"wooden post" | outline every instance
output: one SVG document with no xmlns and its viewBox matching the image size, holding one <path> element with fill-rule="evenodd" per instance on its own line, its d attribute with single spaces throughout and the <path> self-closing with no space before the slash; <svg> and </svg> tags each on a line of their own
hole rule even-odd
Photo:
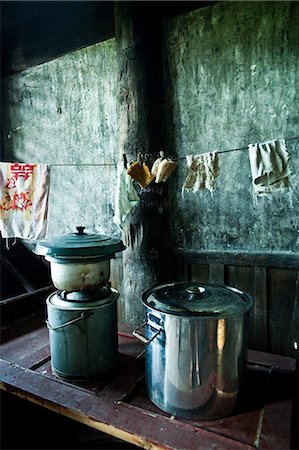
<svg viewBox="0 0 299 450">
<path fill-rule="evenodd" d="M 119 158 L 125 153 L 129 163 L 136 160 L 138 152 L 141 152 L 144 161 L 150 168 L 162 149 L 164 136 L 161 132 L 161 63 L 161 44 L 159 36 L 159 22 L 153 23 L 154 15 L 150 18 L 152 4 L 119 1 L 115 6 L 115 20 L 118 60 L 119 114 Z M 140 205 L 127 221 L 123 234 L 123 238 L 127 248 L 123 253 L 123 276 L 124 310 L 121 317 L 128 323 L 136 324 L 144 319 L 144 310 L 141 300 L 142 292 L 155 285 L 170 281 L 172 271 L 170 253 L 170 242 L 168 214 L 167 183 L 156 184 L 154 180 L 146 189 L 139 189 L 140 199 Z"/>
</svg>

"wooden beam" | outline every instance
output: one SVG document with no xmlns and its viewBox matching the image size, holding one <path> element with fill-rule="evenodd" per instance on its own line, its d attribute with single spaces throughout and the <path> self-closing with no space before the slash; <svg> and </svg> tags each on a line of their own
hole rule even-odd
<svg viewBox="0 0 299 450">
<path fill-rule="evenodd" d="M 34 291 L 34 287 L 18 269 L 3 255 L 1 255 L 1 262 L 4 266 L 15 278 L 22 286 L 26 292 Z"/>
<path fill-rule="evenodd" d="M 0 306 L 4 307 L 12 303 L 14 303 L 23 302 L 21 303 L 27 302 L 39 295 L 41 294 L 43 296 L 55 290 L 54 286 L 47 286 L 42 288 L 36 289 L 26 293 L 11 297 L 8 298 L 1 301 Z"/>
<path fill-rule="evenodd" d="M 249 266 L 272 267 L 282 268 L 299 269 L 299 253 L 275 252 L 264 253 L 245 251 L 225 251 L 227 250 L 219 251 L 196 251 L 180 249 L 174 249 L 173 251 L 175 255 L 179 256 L 185 259 L 186 263 L 203 264 L 217 263 L 226 265 Z"/>
<path fill-rule="evenodd" d="M 119 159 L 125 153 L 128 161 L 136 161 L 138 151 L 142 154 L 144 162 L 151 168 L 153 162 L 159 155 L 163 141 L 163 134 L 161 134 L 161 52 L 160 29 L 161 24 L 143 13 L 142 5 L 134 2 L 120 2 L 115 4 L 115 18 L 118 64 L 118 83 L 119 89 L 118 98 L 119 110 L 118 114 L 119 122 Z M 157 184 L 153 181 L 148 187 L 142 189 L 136 184 L 140 199 L 140 205 L 128 219 L 123 231 L 123 239 L 127 247 L 123 254 L 124 289 L 125 305 L 124 321 L 137 324 L 144 319 L 144 310 L 141 302 L 142 292 L 156 284 L 161 284 L 170 280 L 171 266 L 167 187 L 166 183 Z"/>
<path fill-rule="evenodd" d="M 29 314 L 36 311 L 44 308 L 46 297 L 55 290 L 54 286 L 48 286 L 43 288 L 37 289 L 17 296 L 11 297 L 0 302 L 1 326 L 6 327 L 22 317 L 23 316 L 25 317 Z"/>
</svg>

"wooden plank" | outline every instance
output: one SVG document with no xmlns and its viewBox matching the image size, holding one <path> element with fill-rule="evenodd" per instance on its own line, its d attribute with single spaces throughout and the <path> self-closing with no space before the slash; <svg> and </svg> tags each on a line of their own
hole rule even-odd
<svg viewBox="0 0 299 450">
<path fill-rule="evenodd" d="M 244 252 L 222 251 L 189 251 L 181 249 L 174 249 L 174 254 L 183 257 L 187 263 L 197 264 L 195 263 L 208 264 L 213 262 L 226 265 L 254 266 L 271 267 L 297 269 L 299 268 L 299 253 L 273 252 L 275 253 Z"/>
<path fill-rule="evenodd" d="M 12 362 L 20 365 L 27 360 L 28 364 L 23 367 L 29 367 L 34 364 L 38 361 L 36 358 L 40 351 L 43 353 L 45 348 L 48 344 L 49 339 L 48 336 L 48 329 L 44 326 L 35 330 L 22 335 L 1 344 L 0 349 L 0 354 L 1 358 L 6 359 Z M 32 363 L 29 362 L 31 359 Z"/>
<path fill-rule="evenodd" d="M 211 444 L 215 448 L 253 448 L 252 439 L 259 416 L 258 411 L 240 411 L 234 418 L 202 423 L 195 423 L 187 421 L 176 420 L 163 413 L 150 402 L 148 398 L 144 397 L 143 403 L 134 404 L 136 389 L 144 384 L 144 360 L 140 358 L 137 351 L 134 357 L 130 351 L 127 355 L 121 354 L 121 361 L 113 375 L 94 382 L 75 383 L 59 379 L 50 374 L 45 374 L 43 367 L 49 366 L 49 361 L 43 366 L 38 367 L 36 371 L 5 361 L 0 361 L 1 388 L 13 393 L 80 422 L 144 448 L 160 449 L 164 448 L 193 450 L 210 448 Z M 255 371 L 257 361 L 270 373 L 274 373 L 273 369 L 294 370 L 294 360 L 276 355 L 250 351 L 248 355 L 253 364 L 251 370 Z M 122 350 L 131 345 L 137 350 L 136 343 L 130 334 L 131 326 L 120 326 L 120 334 L 119 338 Z M 16 349 L 12 345 L 9 352 L 6 344 L 6 357 L 16 356 Z M 30 354 L 27 348 L 27 356 L 18 360 L 29 366 Z M 42 347 L 39 354 L 38 348 L 34 353 L 35 361 L 41 361 Z M 30 343 L 29 336 L 24 336 L 23 349 Z M 252 392 L 255 388 L 246 383 L 252 400 L 257 397 L 252 397 Z M 34 332 L 31 338 L 33 343 L 38 337 L 38 333 Z M 254 383 L 263 391 L 262 382 Z M 257 401 L 262 398 L 258 394 Z M 250 422 L 250 427 L 245 425 Z"/>
<path fill-rule="evenodd" d="M 252 267 L 229 265 L 226 268 L 226 284 L 229 286 L 235 287 L 248 294 L 254 297 L 254 271 Z"/>
<path fill-rule="evenodd" d="M 247 412 L 240 413 L 235 417 L 226 418 L 218 421 L 204 421 L 200 423 L 195 423 L 191 421 L 184 421 L 176 420 L 177 423 L 184 424 L 192 427 L 191 431 L 195 426 L 201 430 L 196 438 L 201 439 L 202 435 L 202 428 L 204 428 L 214 436 L 219 434 L 223 435 L 232 440 L 230 443 L 232 449 L 237 447 L 233 444 L 242 442 L 242 446 L 237 448 L 254 448 L 247 445 L 247 442 L 252 442 L 256 434 L 257 425 L 259 418 L 259 409 Z M 91 414 L 89 414 L 87 422 L 84 418 L 79 419 L 74 411 L 67 411 L 65 415 L 74 419 L 95 427 L 95 428 L 109 433 L 123 439 L 127 436 L 120 430 L 114 430 L 111 424 L 107 427 L 103 424 L 95 423 Z M 138 407 L 137 412 L 141 418 L 142 426 L 141 434 L 144 436 L 145 427 L 144 416 L 149 413 L 151 417 L 157 420 L 152 422 L 151 426 L 156 432 L 156 439 L 159 439 L 159 434 L 157 431 L 157 422 L 162 428 L 164 423 L 161 417 L 161 413 L 156 407 L 156 412 L 142 411 Z M 126 411 L 126 414 L 134 414 L 137 408 L 127 410 L 123 408 L 122 402 L 116 402 L 119 408 L 117 412 L 118 415 Z M 196 446 L 193 447 L 186 435 L 183 437 L 188 439 L 185 446 L 179 447 L 176 440 L 176 446 L 171 448 L 197 448 Z M 103 392 L 108 410 L 111 399 L 109 389 L 107 388 L 106 396 Z M 285 406 L 287 413 L 286 418 L 290 413 L 290 402 L 285 402 Z M 275 431 L 272 426 L 272 436 L 267 436 L 268 440 L 275 440 Z M 213 436 L 209 443 L 205 442 L 205 445 L 215 444 L 215 440 Z M 256 385 L 262 390 L 265 390 L 260 380 Z M 164 446 L 163 441 L 159 441 L 161 446 L 156 448 L 170 448 L 169 446 Z M 142 443 L 142 448 L 149 444 L 148 440 Z M 60 389 L 55 389 L 56 395 L 60 396 Z M 287 433 L 288 427 L 286 425 L 284 435 L 287 439 Z M 280 417 L 281 427 L 284 427 L 284 421 Z M 252 399 L 252 387 L 250 387 L 250 394 Z M 270 410 L 269 415 L 267 420 L 271 420 Z M 82 403 L 80 403 L 80 411 L 82 411 Z M 67 388 L 70 383 L 64 383 Z M 141 405 L 143 408 L 147 406 L 145 401 L 145 405 Z M 51 405 L 49 409 L 55 410 Z M 224 443 L 223 448 L 228 448 Z M 136 441 L 127 440 L 131 442 L 136 443 Z M 169 416 L 168 420 L 173 421 Z M 238 440 L 236 442 L 236 436 L 238 436 Z M 50 406 L 43 403 L 46 407 Z M 114 391 L 113 395 L 117 394 Z M 204 448 L 199 446 L 198 448 Z"/>
<path fill-rule="evenodd" d="M 15 339 L 18 337 L 40 328 L 45 325 L 45 321 L 44 314 L 36 312 L 33 312 L 28 315 L 22 316 L 11 321 L 10 321 L 8 326 L 1 327 L 1 343 L 4 343 L 10 340 Z"/>
<path fill-rule="evenodd" d="M 209 265 L 209 279 L 210 283 L 213 283 L 223 285 L 224 283 L 224 265 L 219 263 L 212 263 L 212 261 Z"/>
<path fill-rule="evenodd" d="M 196 281 L 204 283 L 208 283 L 209 281 L 209 265 L 205 264 L 190 264 L 190 275 L 191 281 Z"/>
<path fill-rule="evenodd" d="M 205 450 L 212 445 L 214 449 L 252 449 L 252 447 L 239 442 L 184 423 L 161 416 L 158 417 L 140 409 L 121 402 L 109 402 L 109 395 L 96 396 L 87 392 L 62 383 L 58 380 L 49 379 L 33 372 L 15 366 L 4 361 L 0 361 L 0 368 L 2 376 L 1 388 L 41 405 L 47 408 L 118 438 L 134 444 L 143 448 L 160 449 L 195 450 Z"/>
<path fill-rule="evenodd" d="M 246 388 L 250 393 L 247 400 L 246 405 L 243 409 L 236 410 L 231 416 L 217 420 L 198 420 L 176 419 L 182 422 L 226 437 L 241 442 L 246 445 L 253 445 L 259 420 L 260 412 L 264 405 L 264 396 L 259 396 L 265 387 L 266 380 L 265 377 L 258 376 L 249 382 L 248 378 L 246 378 Z M 169 418 L 169 414 L 160 410 L 153 404 L 149 401 L 144 382 L 135 393 L 135 396 L 130 400 L 130 404 L 146 410 L 150 411 L 154 414 L 163 415 Z M 259 389 L 255 389 L 257 396 L 252 397 L 252 389 L 254 386 L 254 380 Z M 252 370 L 253 374 L 258 371 Z"/>
<path fill-rule="evenodd" d="M 265 352 L 268 348 L 268 335 L 267 324 L 268 320 L 267 295 L 267 269 L 264 267 L 255 266 L 254 275 L 254 289 L 253 320 L 253 324 L 251 335 L 251 345 L 258 349 Z"/>
<path fill-rule="evenodd" d="M 261 429 L 260 433 L 257 433 L 256 442 L 256 448 L 261 450 L 272 449 L 290 449 L 290 440 L 291 414 L 290 401 L 284 400 L 274 403 L 270 403 L 266 405 Z M 282 417 L 285 419 L 282 421 Z"/>
<path fill-rule="evenodd" d="M 226 281 L 227 285 L 235 287 L 248 294 L 254 299 L 254 304 L 250 311 L 249 329 L 249 333 L 248 346 L 255 349 L 259 348 L 257 340 L 258 330 L 255 318 L 255 291 L 255 275 L 254 268 L 252 267 L 229 265 L 226 268 Z M 262 347 L 264 344 L 262 342 Z"/>
<path fill-rule="evenodd" d="M 298 322 L 298 310 L 296 314 L 297 277 L 297 270 L 289 270 L 272 268 L 268 270 L 268 279 L 269 297 L 268 301 L 269 319 L 269 346 L 268 350 L 274 353 L 294 356 L 293 342 L 298 336 L 299 323 Z"/>
<path fill-rule="evenodd" d="M 185 258 L 179 257 L 174 259 L 175 261 L 175 265 L 174 269 L 176 274 L 174 278 L 178 281 L 189 281 L 189 273 L 191 269 L 184 259 Z"/>
<path fill-rule="evenodd" d="M 247 352 L 247 360 L 249 364 L 256 364 L 262 366 L 268 367 L 278 371 L 290 373 L 294 373 L 296 368 L 296 360 L 293 358 L 270 353 L 263 352 L 250 349 Z"/>
<path fill-rule="evenodd" d="M 256 352 L 252 352 L 251 357 L 257 356 L 263 363 L 262 367 L 256 364 L 248 366 L 245 376 L 242 393 L 242 401 L 235 410 L 233 414 L 220 420 L 181 420 L 184 422 L 239 441 L 247 445 L 255 446 L 256 436 L 263 431 L 263 427 L 260 427 L 261 416 L 265 423 L 271 423 L 272 408 L 267 408 L 265 413 L 265 407 L 267 403 L 276 405 L 276 401 L 280 402 L 282 396 L 286 396 L 283 405 L 286 412 L 286 419 L 288 423 L 282 436 L 285 436 L 282 442 L 286 443 L 290 436 L 290 422 L 291 402 L 290 391 L 288 387 L 283 384 L 280 390 L 275 388 L 270 390 L 272 376 L 276 373 L 276 368 L 282 368 L 286 371 L 280 371 L 282 383 L 284 379 L 288 380 L 292 372 L 286 370 L 285 360 L 291 360 L 293 364 L 289 369 L 294 369 L 294 360 L 289 358 L 284 358 L 277 356 L 272 359 L 272 355 Z M 159 414 L 159 410 L 155 405 L 149 403 L 144 383 L 142 383 L 129 403 L 150 411 L 155 414 Z M 267 433 L 271 433 L 271 436 L 265 436 L 270 442 L 280 438 L 280 429 L 284 426 L 282 418 L 280 417 L 281 422 L 277 429 L 279 431 L 277 435 L 274 427 L 267 427 Z M 161 413 L 167 416 L 167 413 L 160 412 Z M 269 365 L 265 364 L 269 361 Z"/>
</svg>

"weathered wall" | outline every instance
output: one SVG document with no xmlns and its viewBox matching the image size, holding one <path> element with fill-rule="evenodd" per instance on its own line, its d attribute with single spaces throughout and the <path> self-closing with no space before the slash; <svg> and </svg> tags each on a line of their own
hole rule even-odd
<svg viewBox="0 0 299 450">
<path fill-rule="evenodd" d="M 179 168 L 167 183 L 175 246 L 195 250 L 205 250 L 298 251 L 298 210 L 299 206 L 298 155 L 299 139 L 288 142 L 291 158 L 291 187 L 265 198 L 253 199 L 248 154 L 246 150 L 219 154 L 220 171 L 215 192 L 186 193 L 182 199 L 181 191 L 185 174 L 185 155 L 217 150 L 222 151 L 248 146 L 248 144 L 274 138 L 290 138 L 298 135 L 299 50 L 298 25 L 298 4 L 294 2 L 223 2 L 164 22 L 164 103 L 165 119 L 160 128 L 166 132 L 166 153 L 179 157 Z M 8 78 L 3 81 L 4 107 L 3 129 L 5 160 L 47 163 L 51 165 L 51 182 L 48 236 L 74 231 L 75 225 L 85 225 L 89 231 L 116 235 L 117 230 L 113 222 L 115 179 L 119 148 L 118 109 L 117 100 L 119 92 L 116 41 L 112 39 L 60 57 Z M 122 259 L 118 258 L 111 270 L 114 284 L 122 277 Z M 127 269 L 132 271 L 128 280 L 138 276 L 142 260 L 137 258 Z M 127 304 L 133 299 L 120 297 L 121 311 L 129 310 Z M 129 321 L 135 315 L 131 312 L 124 317 Z M 142 312 L 139 304 L 135 314 Z"/>
<path fill-rule="evenodd" d="M 183 199 L 181 194 L 186 168 L 184 156 L 212 151 L 221 151 L 245 147 L 249 144 L 276 138 L 290 138 L 298 136 L 299 52 L 299 4 L 295 2 L 223 2 L 216 5 L 192 12 L 166 21 L 164 29 L 165 47 L 164 58 L 165 62 L 166 116 L 173 119 L 166 123 L 169 147 L 168 151 L 181 159 L 176 177 L 172 177 L 172 211 L 176 246 L 188 249 L 221 249 L 261 251 L 298 251 L 299 183 L 298 179 L 299 163 L 299 139 L 287 142 L 291 157 L 290 165 L 292 172 L 290 188 L 274 193 L 270 197 L 254 199 L 252 191 L 249 159 L 247 150 L 219 154 L 220 173 L 217 179 L 216 189 L 212 194 L 206 190 L 197 193 L 186 192 Z"/>
<path fill-rule="evenodd" d="M 48 224 L 48 237 L 75 231 L 77 225 L 84 225 L 87 231 L 111 235 L 120 234 L 113 222 L 116 167 L 118 155 L 117 84 L 116 42 L 114 38 L 68 54 L 38 66 L 30 68 L 16 75 L 4 79 L 2 85 L 3 111 L 2 120 L 3 126 L 4 160 L 42 163 L 51 165 Z M 122 292 L 122 259 L 120 253 L 116 259 L 111 261 L 111 284 Z M 122 295 L 119 301 L 120 320 L 125 309 L 125 301 Z"/>
<path fill-rule="evenodd" d="M 77 225 L 85 225 L 88 231 L 114 235 L 117 231 L 113 221 L 115 175 L 118 156 L 117 115 L 116 94 L 117 82 L 115 38 L 106 41 L 68 54 L 5 79 L 2 88 L 6 110 L 3 125 L 5 160 L 42 163 L 51 165 L 51 181 L 49 205 L 48 236 L 72 232 Z"/>
</svg>

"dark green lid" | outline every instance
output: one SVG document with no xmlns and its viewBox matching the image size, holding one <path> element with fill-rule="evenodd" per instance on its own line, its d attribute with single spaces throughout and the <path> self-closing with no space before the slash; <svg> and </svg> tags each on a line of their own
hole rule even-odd
<svg viewBox="0 0 299 450">
<path fill-rule="evenodd" d="M 143 294 L 143 303 L 147 306 L 151 307 L 161 312 L 182 316 L 198 316 L 210 318 L 223 318 L 247 312 L 252 305 L 252 299 L 248 295 L 233 287 L 208 284 L 204 284 L 193 282 L 178 282 L 159 286 L 149 290 Z"/>
<path fill-rule="evenodd" d="M 34 251 L 37 255 L 47 256 L 55 258 L 70 258 L 68 259 L 77 258 L 99 257 L 103 256 L 112 255 L 125 249 L 123 242 L 118 238 L 97 234 L 84 233 L 84 227 L 77 227 L 77 232 L 55 237 L 51 239 L 39 241 L 36 245 Z"/>
</svg>

